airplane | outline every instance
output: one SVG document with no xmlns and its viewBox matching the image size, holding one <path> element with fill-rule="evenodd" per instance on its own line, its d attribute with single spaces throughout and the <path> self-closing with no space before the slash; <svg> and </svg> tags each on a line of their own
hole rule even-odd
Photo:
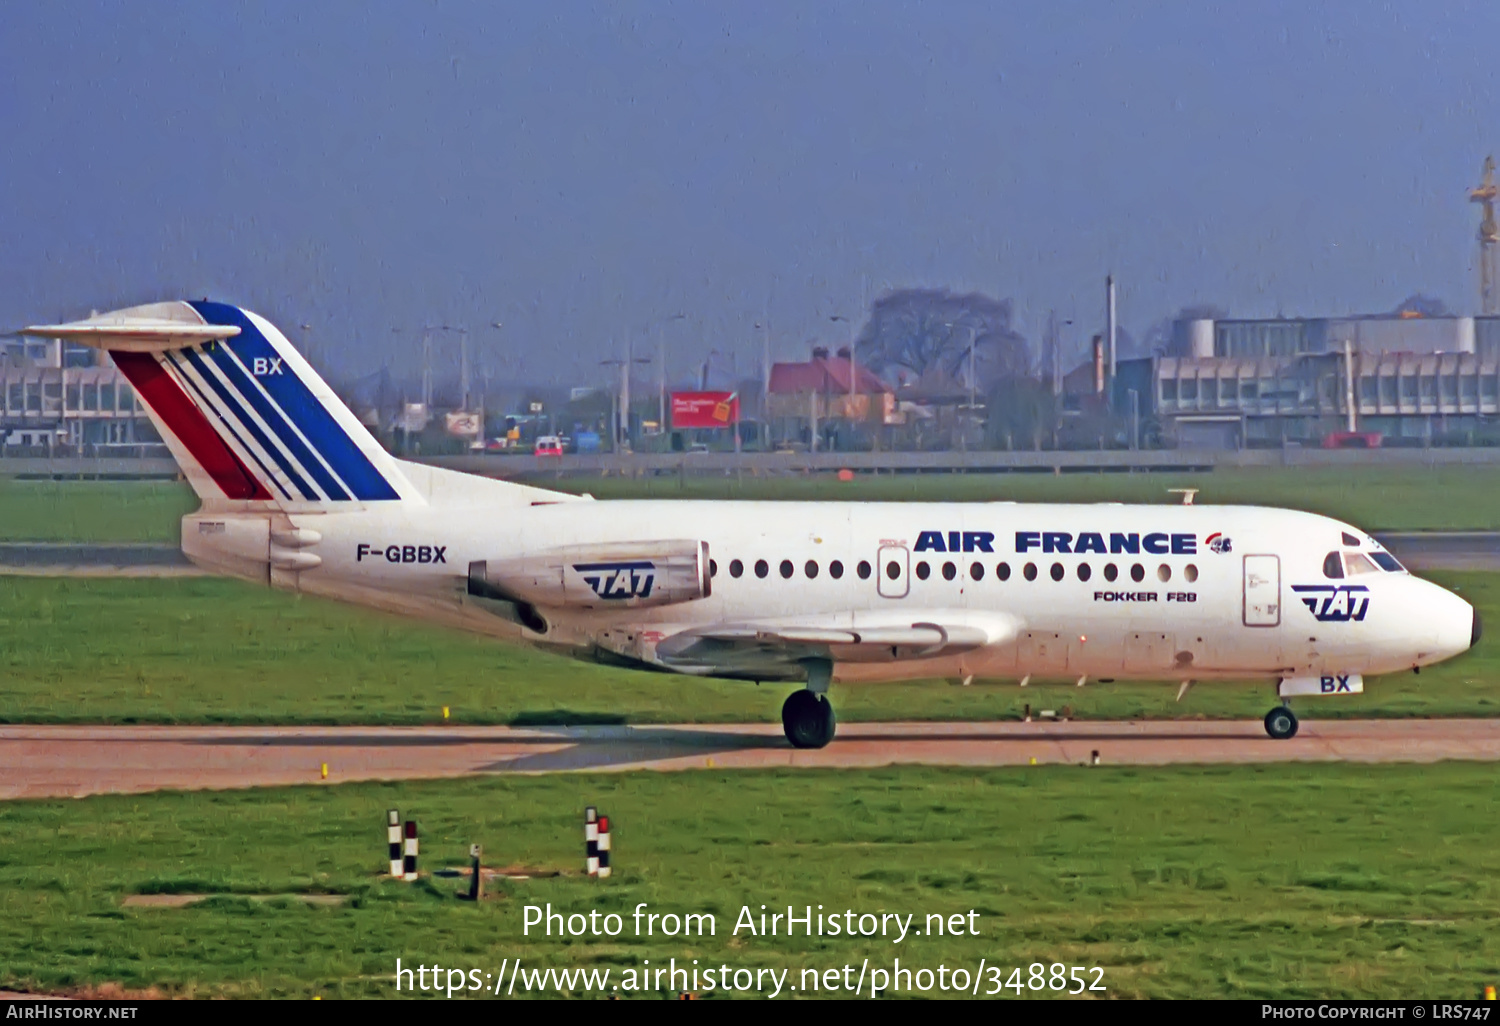
<svg viewBox="0 0 1500 1026">
<path fill-rule="evenodd" d="M 257 314 L 223 302 L 175 301 L 138 306 L 23 332 L 106 349 L 138 396 L 202 505 L 182 519 L 181 550 L 206 571 L 407 615 L 616 667 L 740 681 L 797 683 L 781 709 L 785 737 L 796 748 L 822 748 L 836 733 L 829 686 L 912 679 L 1120 681 L 1198 683 L 1258 680 L 1274 685 L 1279 701 L 1264 717 L 1268 736 L 1286 740 L 1298 733 L 1291 698 L 1362 693 L 1364 676 L 1420 669 L 1461 654 L 1480 640 L 1480 617 L 1463 598 L 1411 574 L 1367 533 L 1329 517 L 1285 509 L 1204 505 L 686 501 L 605 501 L 403 461 L 387 452 L 276 328 Z"/>
</svg>

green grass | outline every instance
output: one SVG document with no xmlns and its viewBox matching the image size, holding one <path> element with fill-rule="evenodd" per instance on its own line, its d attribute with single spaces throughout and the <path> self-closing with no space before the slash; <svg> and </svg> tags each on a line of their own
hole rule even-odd
<svg viewBox="0 0 1500 1026">
<path fill-rule="evenodd" d="M 540 485 L 609 498 L 661 497 L 883 501 L 939 501 L 1176 502 L 1166 489 L 1178 487 L 1199 488 L 1199 503 L 1247 503 L 1303 509 L 1338 517 L 1367 529 L 1500 529 L 1500 467 L 1374 467 L 1223 469 L 1209 473 L 930 475 L 862 475 L 844 484 L 830 474 L 771 478 L 691 477 L 680 483 L 675 476 L 636 479 L 576 477 L 555 481 L 538 479 Z M 180 517 L 198 505 L 187 485 L 161 482 L 34 482 L 0 480 L 0 541 L 177 541 Z"/>
<path fill-rule="evenodd" d="M 1491 765 L 1449 763 L 1425 766 L 1286 765 L 1227 767 L 715 772 L 520 777 L 14 802 L 0 808 L 0 987 L 54 992 L 107 984 L 200 996 L 390 996 L 395 961 L 490 971 L 516 956 L 527 966 L 639 968 L 643 960 L 793 970 L 880 966 L 1026 966 L 1034 962 L 1103 967 L 1108 996 L 1278 998 L 1471 998 L 1500 977 L 1500 809 Z M 978 937 L 913 936 L 900 945 L 876 939 L 731 936 L 741 905 L 865 912 L 978 913 Z M 453 899 L 457 881 L 384 882 L 384 811 L 392 806 L 421 821 L 424 866 L 460 865 L 470 842 L 483 843 L 490 863 L 562 868 L 572 875 L 502 884 L 502 897 L 475 906 Z M 653 912 L 712 912 L 718 932 L 702 939 L 523 937 L 523 906 L 550 904 L 562 913 L 629 912 L 641 901 Z M 612 818 L 617 875 L 605 884 L 578 875 L 580 809 L 593 802 Z M 167 891 L 217 894 L 209 903 L 178 909 L 122 908 L 125 895 Z M 248 900 L 247 894 L 346 893 L 343 908 Z"/>
<path fill-rule="evenodd" d="M 85 542 L 179 542 L 181 517 L 198 507 L 198 501 L 186 484 L 161 482 L 51 482 L 17 481 L 0 478 L 0 541 Z"/>
<path fill-rule="evenodd" d="M 774 721 L 790 685 L 764 686 L 643 673 L 575 662 L 517 646 L 323 601 L 215 579 L 97 580 L 0 577 L 0 722 L 425 723 L 438 721 L 445 704 L 459 723 L 719 722 Z M 1047 685 L 979 682 L 966 689 L 940 680 L 882 685 L 836 685 L 833 694 L 840 720 L 988 720 L 1019 717 L 1026 702 L 1035 709 L 1071 707 L 1078 717 L 1260 717 L 1273 701 L 1268 686 L 1200 684 L 1179 704 L 1171 684 Z M 1298 711 L 1307 718 L 1362 716 L 1494 716 L 1500 713 L 1500 660 L 1493 645 L 1482 644 L 1475 651 L 1417 675 L 1403 674 L 1369 680 L 1364 696 L 1302 700 Z M 1489 625 L 1500 624 L 1500 574 L 1446 573 L 1432 576 L 1474 602 Z"/>
</svg>

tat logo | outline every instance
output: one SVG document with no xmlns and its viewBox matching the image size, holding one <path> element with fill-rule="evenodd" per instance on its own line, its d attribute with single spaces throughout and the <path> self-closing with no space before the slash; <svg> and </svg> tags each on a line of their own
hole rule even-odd
<svg viewBox="0 0 1500 1026">
<path fill-rule="evenodd" d="M 654 563 L 647 561 L 622 561 L 579 564 L 573 566 L 598 597 L 609 600 L 619 600 L 650 597 L 654 581 Z"/>
<path fill-rule="evenodd" d="M 1221 554 L 1232 552 L 1232 540 L 1218 531 L 1205 538 L 1205 543 L 1210 550 L 1216 553 Z"/>
<path fill-rule="evenodd" d="M 1368 588 L 1362 585 L 1292 585 L 1293 591 L 1297 593 L 1304 604 L 1319 622 L 1336 622 L 1363 621 L 1369 605 Z"/>
</svg>

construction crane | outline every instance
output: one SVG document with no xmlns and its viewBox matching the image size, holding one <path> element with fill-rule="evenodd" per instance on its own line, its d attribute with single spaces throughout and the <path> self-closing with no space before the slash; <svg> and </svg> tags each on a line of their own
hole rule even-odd
<svg viewBox="0 0 1500 1026">
<path fill-rule="evenodd" d="M 1500 245 L 1500 228 L 1495 215 L 1495 200 L 1500 191 L 1495 182 L 1496 163 L 1492 155 L 1484 160 L 1482 179 L 1479 186 L 1471 191 L 1470 202 L 1482 204 L 1482 218 L 1477 235 L 1480 247 L 1480 285 L 1481 313 L 1487 315 L 1500 313 L 1500 277 L 1497 273 L 1497 249 Z"/>
</svg>

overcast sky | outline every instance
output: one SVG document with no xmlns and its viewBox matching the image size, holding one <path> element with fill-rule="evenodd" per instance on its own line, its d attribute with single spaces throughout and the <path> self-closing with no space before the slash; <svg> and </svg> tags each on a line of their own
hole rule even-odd
<svg viewBox="0 0 1500 1026">
<path fill-rule="evenodd" d="M 1035 343 L 1050 307 L 1071 320 L 1077 346 L 1102 320 L 1104 274 L 1119 278 L 1121 322 L 1136 333 L 1185 304 L 1212 301 L 1243 317 L 1386 310 L 1418 290 L 1474 312 L 1477 210 L 1466 201 L 1486 153 L 1500 149 L 1500 7 L 1492 2 L 1201 3 L 931 2 L 298 2 L 7 0 L 0 6 L 0 167 L 0 326 L 165 298 L 212 296 L 263 312 L 299 341 L 306 323 L 319 360 L 343 376 L 388 363 L 399 374 L 414 368 L 423 324 L 467 325 L 497 375 L 594 385 L 631 331 L 650 355 L 663 318 L 675 377 L 711 347 L 756 370 L 766 313 L 776 355 L 801 355 L 810 337 L 833 341 L 880 290 L 899 285 L 945 286 L 1013 298 L 1021 328 Z"/>
</svg>

